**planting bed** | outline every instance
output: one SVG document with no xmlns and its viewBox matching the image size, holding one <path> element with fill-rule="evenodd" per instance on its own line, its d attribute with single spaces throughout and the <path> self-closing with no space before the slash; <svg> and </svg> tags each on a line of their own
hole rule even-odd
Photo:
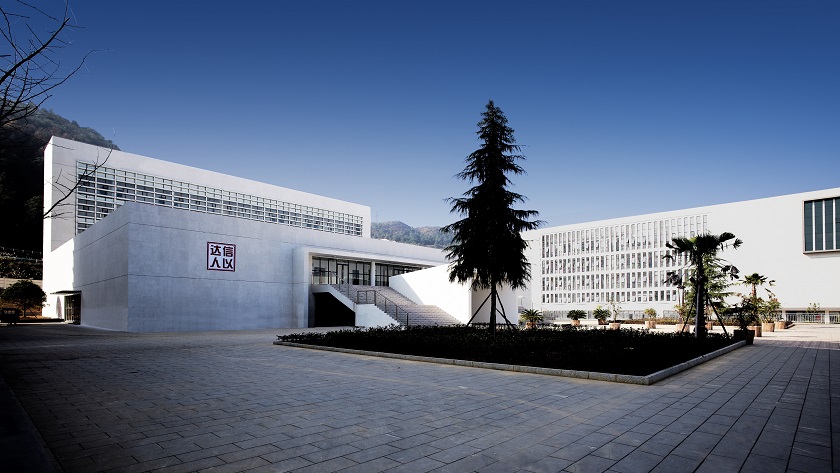
<svg viewBox="0 0 840 473">
<path fill-rule="evenodd" d="M 567 331 L 551 328 L 498 330 L 494 336 L 485 328 L 454 326 L 450 327 L 413 327 L 406 329 L 398 327 L 344 330 L 322 333 L 307 333 L 278 336 L 279 341 L 310 345 L 399 354 L 547 368 L 645 376 L 715 351 L 732 344 L 734 341 L 719 334 L 709 334 L 705 340 L 698 340 L 686 333 L 655 333 L 634 329 L 606 330 L 600 329 Z"/>
</svg>

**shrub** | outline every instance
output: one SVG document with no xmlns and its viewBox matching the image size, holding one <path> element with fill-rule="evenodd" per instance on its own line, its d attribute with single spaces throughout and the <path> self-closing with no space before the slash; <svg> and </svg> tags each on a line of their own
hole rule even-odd
<svg viewBox="0 0 840 473">
<path fill-rule="evenodd" d="M 406 328 L 394 326 L 386 328 L 356 329 L 319 333 L 307 333 L 278 336 L 280 341 L 381 352 L 541 367 L 639 375 L 646 375 L 705 354 L 733 343 L 721 334 L 711 334 L 705 339 L 697 339 L 686 333 L 654 333 L 636 329 L 564 331 L 554 328 L 542 328 L 531 330 L 500 330 L 494 335 L 487 329 L 465 326 L 438 327 L 422 326 Z"/>
<path fill-rule="evenodd" d="M 578 320 L 582 318 L 586 318 L 586 312 L 582 310 L 578 309 L 573 309 L 575 310 L 570 310 L 567 314 L 567 318 L 574 320 Z"/>
</svg>

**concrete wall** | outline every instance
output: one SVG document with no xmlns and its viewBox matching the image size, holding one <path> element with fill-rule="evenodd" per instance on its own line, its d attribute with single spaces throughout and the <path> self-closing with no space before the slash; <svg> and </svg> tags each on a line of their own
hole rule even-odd
<svg viewBox="0 0 840 473">
<path fill-rule="evenodd" d="M 114 330 L 127 330 L 129 322 L 129 272 L 130 242 L 129 235 L 132 229 L 131 212 L 118 212 L 100 222 L 95 231 L 85 232 L 61 247 L 56 253 L 62 253 L 72 250 L 69 270 L 63 267 L 61 271 L 49 271 L 50 275 L 64 273 L 65 277 L 59 278 L 65 283 L 59 289 L 81 291 L 81 309 L 84 316 L 82 324 Z M 70 287 L 66 287 L 66 273 L 72 274 Z"/>
<path fill-rule="evenodd" d="M 311 255 L 316 254 L 359 259 L 368 258 L 412 264 L 437 265 L 444 259 L 440 250 L 342 235 L 129 202 L 78 236 L 65 246 L 73 252 L 71 269 L 54 267 L 45 272 L 62 281 L 52 285 L 60 290 L 80 290 L 82 294 L 82 324 L 117 330 L 138 331 L 173 331 L 275 328 L 299 328 L 309 326 L 309 286 Z M 207 269 L 207 242 L 218 242 L 236 245 L 236 271 L 211 271 Z M 54 256 L 68 251 L 63 247 Z"/>
</svg>

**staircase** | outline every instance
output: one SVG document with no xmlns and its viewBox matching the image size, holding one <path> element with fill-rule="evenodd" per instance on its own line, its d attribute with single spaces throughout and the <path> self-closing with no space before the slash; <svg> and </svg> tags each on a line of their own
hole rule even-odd
<svg viewBox="0 0 840 473">
<path fill-rule="evenodd" d="M 421 305 L 417 304 L 390 287 L 357 285 L 332 285 L 336 290 L 343 294 L 347 295 L 350 300 L 358 304 L 374 304 L 400 324 L 412 326 L 419 325 L 450 325 L 459 324 L 459 321 L 435 305 Z"/>
</svg>

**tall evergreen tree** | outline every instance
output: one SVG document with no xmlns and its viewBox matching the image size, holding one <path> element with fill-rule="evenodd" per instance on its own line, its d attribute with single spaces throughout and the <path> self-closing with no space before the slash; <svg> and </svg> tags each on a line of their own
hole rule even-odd
<svg viewBox="0 0 840 473">
<path fill-rule="evenodd" d="M 452 212 L 461 215 L 462 219 L 443 228 L 443 232 L 452 234 L 452 243 L 445 248 L 450 259 L 449 280 L 462 283 L 470 281 L 472 290 L 490 290 L 490 331 L 495 334 L 496 324 L 498 289 L 503 284 L 508 284 L 513 289 L 523 288 L 530 278 L 530 266 L 524 253 L 528 243 L 521 236 L 522 231 L 536 229 L 542 222 L 537 220 L 529 221 L 539 213 L 532 210 L 518 210 L 513 208 L 514 203 L 525 202 L 525 197 L 506 188 L 510 183 L 508 174 L 522 175 L 525 171 L 516 162 L 524 158 L 515 142 L 513 129 L 507 126 L 507 120 L 502 111 L 490 100 L 478 124 L 477 136 L 482 143 L 481 147 L 466 158 L 466 168 L 456 176 L 474 185 L 462 197 L 447 199 L 452 205 Z"/>
</svg>

